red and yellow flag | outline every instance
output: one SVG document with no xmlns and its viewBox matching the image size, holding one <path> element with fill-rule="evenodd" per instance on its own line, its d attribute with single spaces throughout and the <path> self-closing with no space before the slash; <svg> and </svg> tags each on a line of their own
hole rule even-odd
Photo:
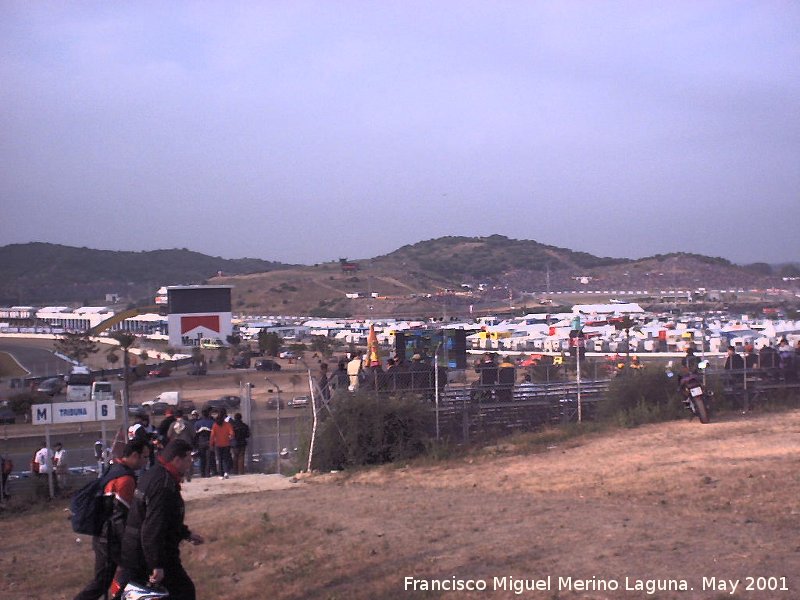
<svg viewBox="0 0 800 600">
<path fill-rule="evenodd" d="M 379 349 L 377 337 L 373 324 L 371 323 L 367 343 L 367 366 L 371 367 L 380 366 L 381 362 L 379 353 Z"/>
</svg>

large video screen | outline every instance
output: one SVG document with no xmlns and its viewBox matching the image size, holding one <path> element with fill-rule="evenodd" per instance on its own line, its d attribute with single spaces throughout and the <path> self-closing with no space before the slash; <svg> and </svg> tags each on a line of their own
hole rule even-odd
<svg viewBox="0 0 800 600">
<path fill-rule="evenodd" d="M 168 289 L 168 302 L 169 312 L 175 314 L 198 313 L 231 312 L 231 288 L 184 288 Z"/>
</svg>

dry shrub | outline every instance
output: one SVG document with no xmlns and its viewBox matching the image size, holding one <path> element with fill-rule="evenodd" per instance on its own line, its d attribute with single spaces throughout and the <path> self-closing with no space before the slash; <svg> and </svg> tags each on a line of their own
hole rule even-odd
<svg viewBox="0 0 800 600">
<path fill-rule="evenodd" d="M 331 414 L 322 414 L 323 420 L 318 429 L 314 452 L 313 468 L 323 470 L 339 469 L 355 466 L 380 464 L 413 458 L 424 453 L 428 445 L 432 416 L 428 406 L 414 395 L 379 395 L 368 392 L 358 392 L 337 397 L 331 404 Z"/>
<path fill-rule="evenodd" d="M 683 413 L 676 379 L 668 377 L 664 371 L 646 369 L 638 372 L 629 372 L 617 377 L 611 382 L 607 398 L 598 405 L 598 415 L 601 420 L 612 421 L 627 427 L 643 424 L 676 419 Z"/>
</svg>

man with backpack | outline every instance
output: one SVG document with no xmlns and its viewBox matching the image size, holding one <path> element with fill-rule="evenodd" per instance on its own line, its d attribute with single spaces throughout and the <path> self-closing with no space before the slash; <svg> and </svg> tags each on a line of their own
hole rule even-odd
<svg viewBox="0 0 800 600">
<path fill-rule="evenodd" d="M 103 476 L 97 485 L 103 485 L 103 494 L 100 509 L 103 513 L 96 519 L 102 523 L 100 531 L 93 538 L 92 546 L 95 553 L 95 572 L 94 579 L 76 596 L 74 600 L 96 600 L 108 592 L 120 560 L 122 538 L 130 506 L 132 502 L 136 485 L 135 471 L 143 467 L 148 460 L 150 449 L 144 439 L 129 441 L 124 448 L 122 457 L 113 461 L 107 474 Z M 85 504 L 83 510 L 90 510 L 95 507 Z M 73 512 L 81 508 L 73 504 Z M 81 495 L 82 490 L 76 494 L 76 498 Z M 75 525 L 73 517 L 73 529 Z"/>
</svg>

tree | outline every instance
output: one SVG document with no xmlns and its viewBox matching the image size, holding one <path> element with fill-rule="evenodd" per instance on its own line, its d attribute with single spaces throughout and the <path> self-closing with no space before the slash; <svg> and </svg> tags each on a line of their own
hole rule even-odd
<svg viewBox="0 0 800 600">
<path fill-rule="evenodd" d="M 269 356 L 278 356 L 281 350 L 282 342 L 280 336 L 273 332 L 268 332 L 265 330 L 261 330 L 258 335 L 258 345 L 261 352 Z"/>
<path fill-rule="evenodd" d="M 226 340 L 229 345 L 233 348 L 235 352 L 238 351 L 239 347 L 241 343 L 241 337 L 237 334 L 231 334 L 233 335 L 226 336 Z"/>
<path fill-rule="evenodd" d="M 99 349 L 96 344 L 87 333 L 65 333 L 55 341 L 54 347 L 57 351 L 78 362 L 83 362 L 91 354 L 97 353 Z"/>
<path fill-rule="evenodd" d="M 113 339 L 119 344 L 123 351 L 124 379 L 124 389 L 125 391 L 122 410 L 123 414 L 123 432 L 126 432 L 128 428 L 128 413 L 130 394 L 130 382 L 131 378 L 130 365 L 130 348 L 134 345 L 136 338 L 132 333 L 125 331 L 117 331 L 112 333 L 108 336 Z"/>
<path fill-rule="evenodd" d="M 223 347 L 218 349 L 218 362 L 221 366 L 225 366 L 227 362 L 228 358 L 228 347 Z"/>
<path fill-rule="evenodd" d="M 773 274 L 773 270 L 771 266 L 767 263 L 758 262 L 743 266 L 745 269 L 753 273 L 760 275 L 764 275 L 768 276 Z"/>
<path fill-rule="evenodd" d="M 114 366 L 119 360 L 119 356 L 115 353 L 113 349 L 110 349 L 106 354 L 106 358 L 107 362 L 111 365 L 112 369 Z"/>
<path fill-rule="evenodd" d="M 800 277 L 800 269 L 797 265 L 793 264 L 787 264 L 782 267 L 779 274 L 783 277 Z"/>
<path fill-rule="evenodd" d="M 316 335 L 312 337 L 310 345 L 313 352 L 318 353 L 324 356 L 330 356 L 332 353 L 331 344 L 331 340 L 326 336 Z"/>
</svg>

